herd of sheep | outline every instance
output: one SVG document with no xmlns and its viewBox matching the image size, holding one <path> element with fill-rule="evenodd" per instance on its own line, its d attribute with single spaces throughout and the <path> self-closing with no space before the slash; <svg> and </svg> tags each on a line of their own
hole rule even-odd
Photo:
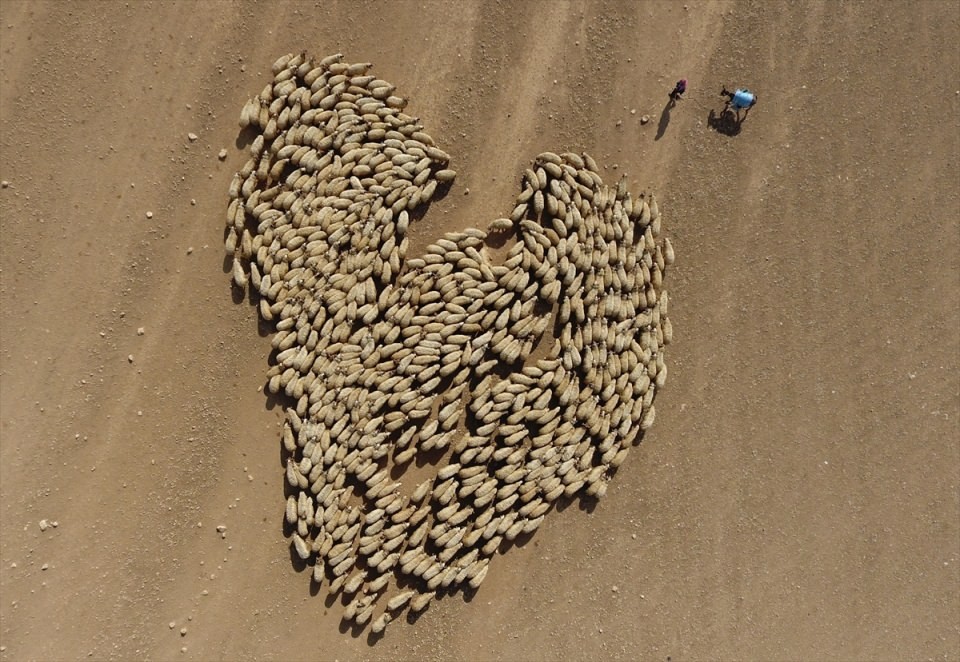
<svg viewBox="0 0 960 662">
<path fill-rule="evenodd" d="M 663 350 L 673 337 L 663 276 L 675 258 L 669 240 L 659 238 L 662 223 L 653 197 L 630 195 L 624 180 L 605 186 L 596 163 L 586 154 L 544 152 L 525 171 L 513 211 L 487 227 L 446 234 L 418 256 L 408 256 L 408 229 L 456 178 L 448 156 L 404 109 L 406 103 L 389 83 L 369 74 L 370 64 L 346 64 L 339 54 L 317 60 L 291 53 L 273 63 L 273 80 L 242 108 L 240 124 L 251 138 L 250 158 L 231 183 L 225 243 L 236 286 L 255 290 L 261 317 L 275 325 L 268 390 L 285 396 L 288 499 L 285 508 L 296 554 L 312 567 L 312 579 L 345 596 L 345 619 L 379 633 L 405 609 L 423 611 L 438 591 L 476 590 L 501 544 L 536 531 L 558 498 L 603 497 L 612 475 L 655 418 L 654 397 L 668 375 Z M 432 477 L 415 485 L 402 484 L 411 464 L 437 464 Z"/>
</svg>

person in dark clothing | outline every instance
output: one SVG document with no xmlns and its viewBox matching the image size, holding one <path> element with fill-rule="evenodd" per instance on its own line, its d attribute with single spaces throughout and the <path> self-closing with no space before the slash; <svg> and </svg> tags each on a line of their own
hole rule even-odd
<svg viewBox="0 0 960 662">
<path fill-rule="evenodd" d="M 684 93 L 686 89 L 687 83 L 686 79 L 680 79 L 676 84 L 674 89 L 668 94 L 671 100 L 675 101 L 681 98 Z"/>
</svg>

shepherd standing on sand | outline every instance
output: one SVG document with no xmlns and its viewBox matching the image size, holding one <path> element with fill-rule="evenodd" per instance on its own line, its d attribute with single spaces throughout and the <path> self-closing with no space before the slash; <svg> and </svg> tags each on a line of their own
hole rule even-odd
<svg viewBox="0 0 960 662">
<path fill-rule="evenodd" d="M 741 110 L 749 111 L 757 102 L 757 96 L 747 88 L 738 88 L 732 92 L 728 91 L 724 86 L 720 94 L 728 99 L 727 106 L 732 105 L 734 110 L 738 112 Z"/>
<path fill-rule="evenodd" d="M 676 84 L 673 90 L 669 94 L 670 99 L 674 102 L 681 99 L 686 89 L 687 83 L 687 79 L 680 79 Z"/>
</svg>

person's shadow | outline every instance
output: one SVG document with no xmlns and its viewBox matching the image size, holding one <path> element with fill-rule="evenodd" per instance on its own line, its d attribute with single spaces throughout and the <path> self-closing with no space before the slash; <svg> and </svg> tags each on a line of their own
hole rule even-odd
<svg viewBox="0 0 960 662">
<path fill-rule="evenodd" d="M 735 136 L 740 133 L 742 120 L 732 109 L 726 107 L 718 114 L 714 109 L 710 109 L 707 121 L 708 126 L 717 132 L 729 136 Z"/>
<path fill-rule="evenodd" d="M 658 129 L 655 137 L 655 141 L 660 140 L 664 135 L 670 120 L 670 112 L 676 104 L 676 100 L 671 96 L 668 102 L 662 112 L 659 120 Z"/>
</svg>

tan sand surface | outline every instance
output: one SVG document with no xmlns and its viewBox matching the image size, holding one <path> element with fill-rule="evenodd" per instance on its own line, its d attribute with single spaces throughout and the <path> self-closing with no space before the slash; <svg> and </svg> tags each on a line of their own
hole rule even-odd
<svg viewBox="0 0 960 662">
<path fill-rule="evenodd" d="M 955 2 L 565 1 L 61 2 L 2 0 L 0 9 L 0 202 L 0 660 L 414 659 L 418 660 L 959 659 L 960 652 L 960 10 Z M 395 623 L 375 645 L 340 629 L 340 608 L 311 593 L 306 574 L 295 572 L 282 526 L 281 412 L 261 394 L 270 340 L 259 333 L 254 308 L 233 301 L 221 250 L 227 184 L 245 158 L 237 144 L 239 108 L 267 82 L 276 56 L 300 50 L 373 62 L 375 74 L 394 83 L 460 173 L 453 188 L 414 231 L 415 244 L 510 213 L 523 169 L 539 151 L 586 150 L 607 167 L 605 181 L 627 174 L 632 190 L 654 190 L 678 256 L 669 280 L 674 339 L 656 423 L 591 513 L 572 506 L 551 515 L 529 543 L 495 559 L 484 584 L 469 604 L 458 595 L 437 601 L 415 624 Z M 760 98 L 735 137 L 716 132 L 707 121 L 723 85 L 748 85 Z M 667 91 L 680 76 L 690 80 L 686 97 L 664 118 Z"/>
</svg>

